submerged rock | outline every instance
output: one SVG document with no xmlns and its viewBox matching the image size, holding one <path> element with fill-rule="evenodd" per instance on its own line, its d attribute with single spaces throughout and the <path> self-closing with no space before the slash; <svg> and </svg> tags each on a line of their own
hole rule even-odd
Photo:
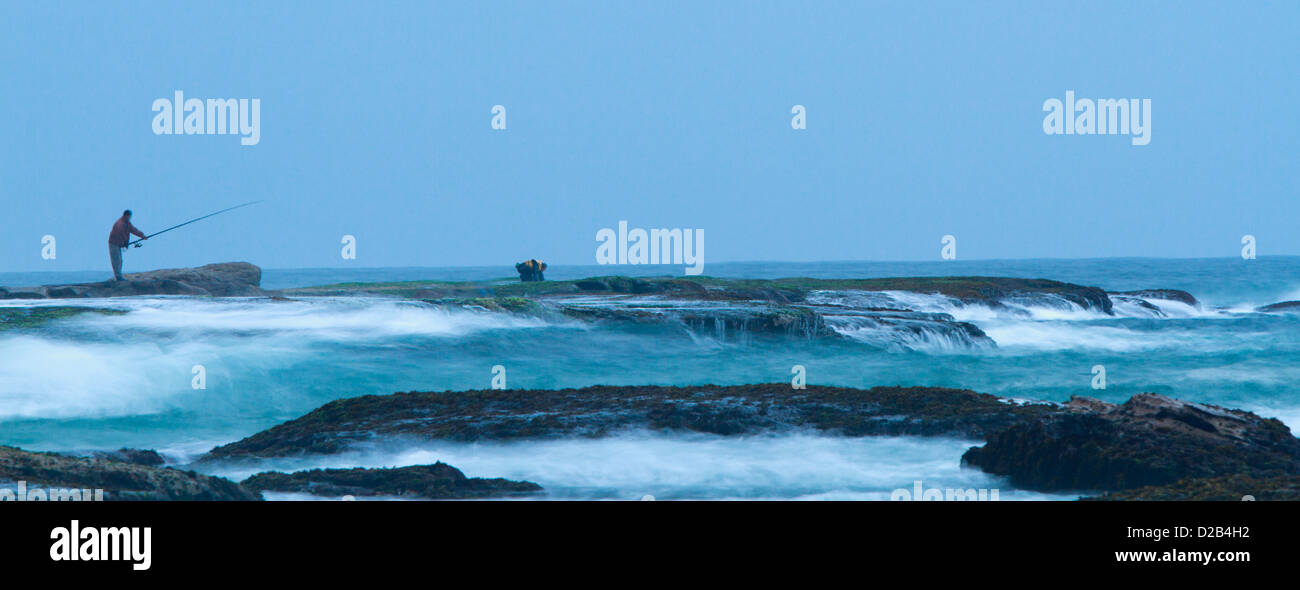
<svg viewBox="0 0 1300 590">
<path fill-rule="evenodd" d="M 40 327 L 51 321 L 89 313 L 104 315 L 120 315 L 127 312 L 120 310 L 86 307 L 56 306 L 40 306 L 38 307 L 8 307 L 0 308 L 0 331 L 11 329 L 27 329 Z"/>
<path fill-rule="evenodd" d="M 1008 476 L 1017 487 L 1040 490 L 1115 490 L 1164 485 L 1183 479 L 1237 475 L 1253 477 L 1300 474 L 1300 441 L 1279 420 L 1261 418 L 1253 413 L 1188 402 L 1148 393 L 1136 395 L 1120 406 L 1086 398 L 1073 398 L 1062 412 L 1017 424 L 989 437 L 985 446 L 969 449 L 962 461 L 989 473 Z"/>
<path fill-rule="evenodd" d="M 270 491 L 303 493 L 326 497 L 357 496 L 385 496 L 416 497 L 426 499 L 478 499 L 538 493 L 542 487 L 532 482 L 502 479 L 468 478 L 459 469 L 441 462 L 431 465 L 420 465 L 396 468 L 316 469 L 291 473 L 265 472 L 253 476 L 240 484 L 256 492 Z"/>
<path fill-rule="evenodd" d="M 261 268 L 245 262 L 233 262 L 207 265 L 196 268 L 170 269 L 125 274 L 126 281 L 106 281 L 102 282 L 7 289 L 0 293 L 0 299 L 48 299 L 117 297 L 124 296 L 155 295 L 228 296 L 257 296 L 267 294 L 260 288 Z"/>
<path fill-rule="evenodd" d="M 995 396 L 957 389 L 880 387 L 869 390 L 808 385 L 807 389 L 793 390 L 789 383 L 729 386 L 662 387 L 652 386 L 605 386 L 558 390 L 486 390 L 442 393 L 414 392 L 336 400 L 296 419 L 210 451 L 202 460 L 340 453 L 359 443 L 387 437 L 466 441 L 534 439 L 569 436 L 600 437 L 628 429 L 698 432 L 729 436 L 805 429 L 849 436 L 886 435 L 958 436 L 981 439 L 1018 421 L 1057 410 L 1048 405 L 1010 403 Z"/>
<path fill-rule="evenodd" d="M 1300 312 L 1300 301 L 1285 301 L 1262 306 L 1256 309 L 1256 311 L 1263 312 Z"/>
<path fill-rule="evenodd" d="M 0 446 L 0 481 L 5 489 L 18 482 L 24 482 L 28 490 L 36 488 L 83 490 L 77 497 L 83 497 L 97 489 L 102 489 L 104 500 L 261 500 L 260 495 L 246 490 L 235 483 L 225 479 L 177 469 L 156 467 L 99 458 L 73 457 L 51 453 L 31 452 L 12 447 Z"/>
</svg>

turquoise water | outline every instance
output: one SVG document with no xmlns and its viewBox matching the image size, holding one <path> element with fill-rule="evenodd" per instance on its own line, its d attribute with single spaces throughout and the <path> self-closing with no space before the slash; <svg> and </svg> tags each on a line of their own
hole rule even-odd
<svg viewBox="0 0 1300 590">
<path fill-rule="evenodd" d="M 879 333 L 833 341 L 696 332 L 674 325 L 629 327 L 547 322 L 497 314 L 446 311 L 420 304 L 377 298 L 320 298 L 286 303 L 252 299 L 137 298 L 77 302 L 129 310 L 125 316 L 78 316 L 31 331 L 0 332 L 0 443 L 31 449 L 77 451 L 126 447 L 157 448 L 176 462 L 300 415 L 332 399 L 409 390 L 463 390 L 489 387 L 493 365 L 503 365 L 511 388 L 576 387 L 597 384 L 728 384 L 789 381 L 792 365 L 806 366 L 808 383 L 851 386 L 920 385 L 959 387 L 1025 399 L 1062 400 L 1081 394 L 1118 402 L 1145 391 L 1250 410 L 1300 426 L 1299 315 L 1254 313 L 1256 306 L 1300 297 L 1300 257 L 1267 257 L 1256 260 L 1061 260 L 904 263 L 737 263 L 708 265 L 707 275 L 768 278 L 785 276 L 840 277 L 976 275 L 1048 278 L 1111 289 L 1166 288 L 1185 289 L 1203 301 L 1199 308 L 1164 303 L 1159 315 L 1120 305 L 1115 316 L 1059 307 L 1031 305 L 1012 311 L 955 306 L 939 297 L 901 295 L 913 309 L 950 313 L 983 329 L 997 346 L 965 347 L 945 341 L 901 342 L 882 347 Z M 874 497 L 915 481 L 996 486 L 995 480 L 956 466 L 970 441 L 918 440 L 891 445 L 878 441 L 841 441 L 813 436 L 719 440 L 643 434 L 617 440 L 505 445 L 432 445 L 374 450 L 349 458 L 319 458 L 317 464 L 391 465 L 442 457 L 474 476 L 532 477 L 561 497 L 620 497 L 641 492 L 666 497 Z M 359 280 L 480 279 L 509 276 L 511 268 L 469 269 L 266 270 L 263 286 L 277 288 Z M 552 279 L 637 272 L 639 267 L 557 267 L 546 273 Z M 5 285 L 67 282 L 69 274 L 0 274 Z M 813 475 L 792 467 L 804 455 L 823 458 Z M 194 365 L 206 368 L 206 390 L 192 388 Z M 1093 366 L 1106 367 L 1106 389 L 1093 389 Z M 214 468 L 233 477 L 244 467 Z"/>
</svg>

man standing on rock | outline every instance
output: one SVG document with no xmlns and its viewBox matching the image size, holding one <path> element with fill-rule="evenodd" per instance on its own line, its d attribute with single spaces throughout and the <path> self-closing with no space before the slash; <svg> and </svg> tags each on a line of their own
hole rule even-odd
<svg viewBox="0 0 1300 590">
<path fill-rule="evenodd" d="M 122 216 L 113 224 L 108 241 L 110 257 L 115 279 L 119 281 L 125 280 L 122 274 L 122 251 L 127 245 L 132 234 L 143 240 L 148 239 L 145 234 L 131 224 L 132 211 L 128 209 L 124 211 Z"/>
</svg>

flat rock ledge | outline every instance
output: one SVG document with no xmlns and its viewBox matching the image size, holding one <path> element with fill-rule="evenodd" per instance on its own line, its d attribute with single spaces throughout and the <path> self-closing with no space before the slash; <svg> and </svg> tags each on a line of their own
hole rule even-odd
<svg viewBox="0 0 1300 590">
<path fill-rule="evenodd" d="M 151 295 L 230 296 L 260 296 L 268 294 L 260 288 L 261 268 L 246 262 L 228 262 L 193 268 L 171 269 L 125 274 L 126 281 L 109 281 L 90 283 L 12 288 L 0 288 L 0 299 L 61 299 L 117 297 Z"/>
</svg>

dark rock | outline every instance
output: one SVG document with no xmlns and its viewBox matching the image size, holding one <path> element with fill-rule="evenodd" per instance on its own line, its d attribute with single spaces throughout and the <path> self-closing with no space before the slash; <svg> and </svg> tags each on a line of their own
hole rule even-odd
<svg viewBox="0 0 1300 590">
<path fill-rule="evenodd" d="M 537 298 L 581 294 L 662 294 L 691 299 L 762 301 L 783 304 L 804 302 L 809 292 L 827 290 L 900 291 L 941 294 L 966 303 L 977 303 L 1000 307 L 1005 299 L 1065 300 L 1086 309 L 1095 309 L 1107 314 L 1112 313 L 1112 304 L 1104 290 L 1045 279 L 1029 279 L 998 277 L 917 277 L 862 279 L 823 279 L 801 278 L 767 279 L 732 279 L 705 277 L 661 277 L 635 278 L 614 276 L 588 278 L 570 281 L 506 282 L 465 282 L 411 281 L 387 283 L 343 284 L 285 290 L 294 295 L 341 295 L 351 293 L 380 294 L 427 299 L 494 296 L 503 297 L 511 296 Z"/>
<path fill-rule="evenodd" d="M 731 335 L 743 340 L 747 335 L 762 333 L 804 337 L 808 338 L 834 336 L 838 335 L 828 328 L 822 316 L 809 308 L 761 305 L 720 308 L 621 305 L 615 306 L 575 304 L 562 301 L 548 302 L 555 311 L 567 317 L 589 321 L 622 322 L 657 324 L 669 323 L 682 325 L 696 333 L 718 336 L 725 340 Z"/>
<path fill-rule="evenodd" d="M 574 284 L 577 288 L 583 291 L 610 291 L 610 287 L 603 281 L 596 279 L 587 279 L 583 280 L 575 281 Z"/>
<path fill-rule="evenodd" d="M 1175 301 L 1180 302 L 1195 307 L 1199 307 L 1200 303 L 1195 297 L 1186 291 L 1170 289 L 1146 289 L 1130 291 L 1114 292 L 1110 294 L 1126 296 L 1143 299 L 1153 299 Z"/>
<path fill-rule="evenodd" d="M 497 497 L 536 493 L 542 490 L 541 486 L 531 482 L 502 479 L 468 478 L 458 469 L 441 462 L 431 465 L 421 465 L 396 468 L 370 469 L 364 468 L 342 469 L 317 469 L 292 473 L 266 472 L 255 475 L 240 484 L 256 492 L 271 491 L 304 493 L 327 497 L 384 495 L 416 497 L 428 499 L 469 499 Z"/>
<path fill-rule="evenodd" d="M 29 489 L 34 487 L 91 490 L 102 489 L 104 500 L 261 500 L 260 495 L 246 490 L 235 483 L 225 479 L 177 469 L 153 467 L 115 460 L 67 456 L 58 454 L 31 452 L 16 448 L 0 446 L 0 481 L 13 482 L 26 481 Z"/>
<path fill-rule="evenodd" d="M 85 297 L 84 292 L 79 291 L 71 287 L 48 287 L 46 293 L 47 297 L 52 298 L 66 298 Z"/>
<path fill-rule="evenodd" d="M 40 306 L 38 307 L 8 307 L 0 308 L 0 331 L 11 329 L 28 329 L 40 327 L 51 321 L 89 313 L 104 315 L 122 315 L 126 311 L 100 308 L 64 306 Z"/>
<path fill-rule="evenodd" d="M 1264 312 L 1277 312 L 1300 311 L 1300 301 L 1285 301 L 1260 307 L 1255 311 Z"/>
<path fill-rule="evenodd" d="M 165 460 L 159 453 L 151 449 L 147 450 L 124 448 L 115 451 L 97 451 L 91 454 L 93 457 L 106 460 L 117 461 L 138 465 L 151 466 L 160 466 L 164 464 Z"/>
<path fill-rule="evenodd" d="M 754 385 L 674 387 L 638 386 L 605 386 L 558 390 L 489 390 L 437 393 L 416 392 L 336 400 L 298 418 L 211 451 L 201 460 L 339 453 L 358 443 L 388 436 L 465 441 L 530 439 L 570 436 L 602 436 L 630 428 L 702 432 L 729 435 L 808 429 L 849 436 L 884 435 L 954 436 L 984 438 L 1021 420 L 1060 410 L 1048 405 L 1019 405 L 991 395 L 956 389 L 879 387 L 869 390 L 808 385 L 806 389 L 794 391 L 788 383 Z"/>
<path fill-rule="evenodd" d="M 1076 398 L 1066 405 L 1064 412 L 1021 423 L 990 436 L 986 445 L 968 450 L 962 461 L 992 474 L 1009 476 L 1015 486 L 1038 490 L 1120 490 L 1146 486 L 1160 486 L 1186 478 L 1212 477 L 1235 474 L 1256 477 L 1300 473 L 1300 441 L 1277 419 L 1265 419 L 1248 412 L 1177 400 L 1155 394 L 1138 394 L 1121 406 L 1084 398 Z"/>
<path fill-rule="evenodd" d="M 0 300 L 46 299 L 43 289 L 38 288 L 26 289 L 28 290 L 13 291 L 6 289 L 0 289 Z"/>
<path fill-rule="evenodd" d="M 1186 479 L 1160 486 L 1151 486 L 1111 492 L 1082 499 L 1087 500 L 1137 500 L 1160 501 L 1227 501 L 1238 502 L 1246 499 L 1262 501 L 1300 501 L 1300 475 L 1287 475 L 1259 478 L 1238 474 L 1218 477 Z"/>
</svg>

